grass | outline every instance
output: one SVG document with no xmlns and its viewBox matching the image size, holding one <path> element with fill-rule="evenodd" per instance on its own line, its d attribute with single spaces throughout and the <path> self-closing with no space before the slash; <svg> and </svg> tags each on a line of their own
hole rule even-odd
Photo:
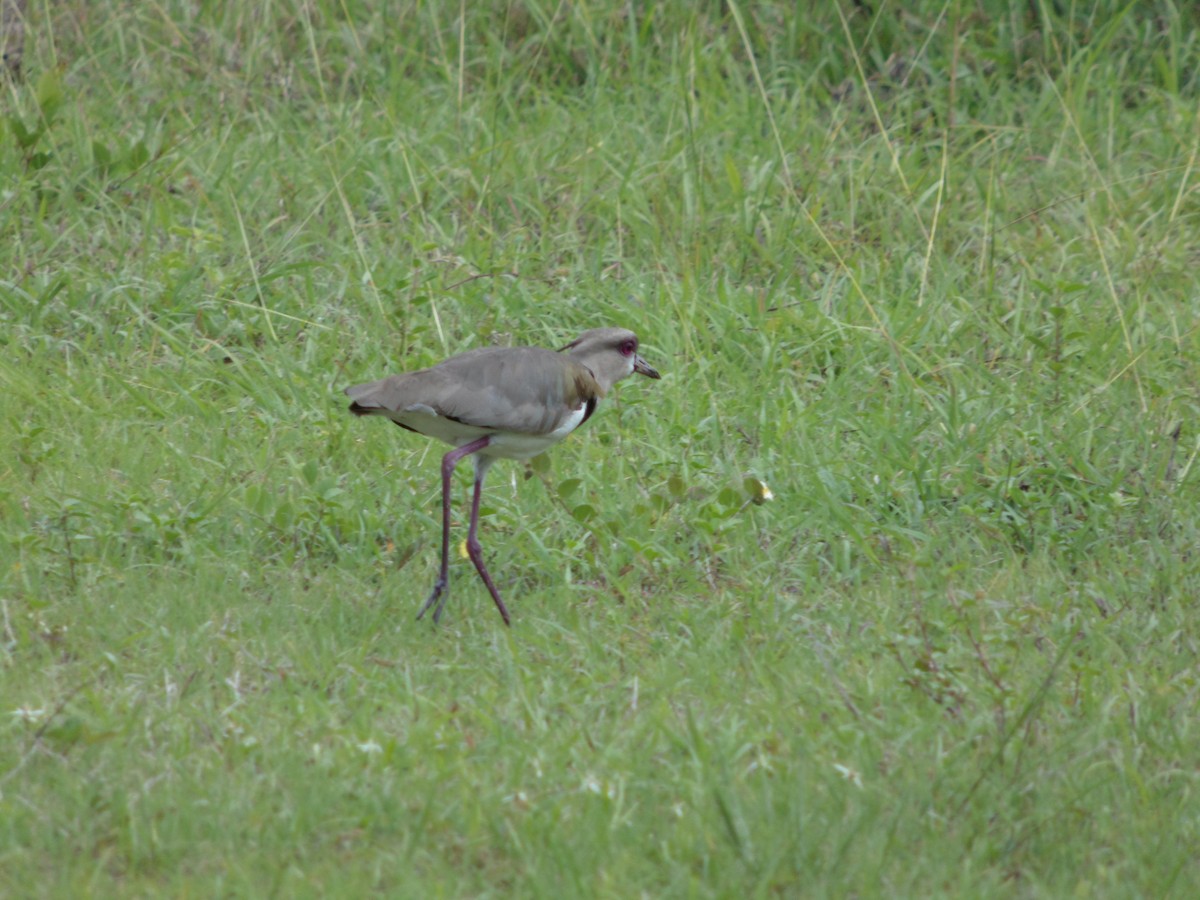
<svg viewBox="0 0 1200 900">
<path fill-rule="evenodd" d="M 377 3 L 115 4 L 32 6 L 23 83 L 6 85 L 0 158 L 0 343 L 0 892 L 12 895 L 774 896 L 1188 896 L 1198 871 L 1197 733 L 1197 295 L 1200 21 L 1186 4 L 744 4 L 392 5 Z M 439 446 L 346 413 L 339 388 L 493 342 L 557 346 L 602 323 L 634 328 L 663 381 L 626 380 L 582 431 L 535 463 L 497 466 L 485 497 L 482 545 L 516 622 L 506 631 L 468 563 L 456 559 L 442 628 L 412 621 L 436 571 Z M 455 511 L 461 540 L 467 475 Z"/>
</svg>

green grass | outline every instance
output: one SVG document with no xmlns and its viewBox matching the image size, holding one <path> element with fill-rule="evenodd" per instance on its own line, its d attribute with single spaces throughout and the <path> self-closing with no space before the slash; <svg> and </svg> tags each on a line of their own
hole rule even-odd
<svg viewBox="0 0 1200 900">
<path fill-rule="evenodd" d="M 0 169 L 0 893 L 16 896 L 1072 896 L 1188 897 L 1200 876 L 1197 458 L 1200 18 L 1173 2 L 832 4 L 413 3 L 117 4 L 30 4 L 24 83 L 4 86 Z M 534 466 L 497 465 L 485 494 L 482 546 L 515 620 L 507 631 L 467 561 L 456 558 L 443 626 L 412 620 L 437 570 L 440 446 L 347 413 L 340 388 L 493 342 L 560 346 L 586 327 L 633 327 L 663 381 L 625 380 L 586 427 Z M 465 538 L 466 472 L 460 474 L 455 539 Z M 758 479 L 775 499 L 750 503 Z"/>
</svg>

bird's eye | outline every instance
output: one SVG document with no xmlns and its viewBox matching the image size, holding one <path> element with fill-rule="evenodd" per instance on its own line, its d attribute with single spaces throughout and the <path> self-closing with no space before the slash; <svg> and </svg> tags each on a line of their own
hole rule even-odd
<svg viewBox="0 0 1200 900">
<path fill-rule="evenodd" d="M 622 355 L 627 357 L 633 354 L 637 348 L 637 342 L 633 340 L 626 340 L 620 345 L 619 350 Z"/>
</svg>

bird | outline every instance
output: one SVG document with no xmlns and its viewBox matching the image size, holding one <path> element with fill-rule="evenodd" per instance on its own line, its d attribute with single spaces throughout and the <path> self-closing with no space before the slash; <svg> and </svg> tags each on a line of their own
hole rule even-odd
<svg viewBox="0 0 1200 900">
<path fill-rule="evenodd" d="M 528 460 L 563 440 L 591 417 L 600 401 L 617 382 L 634 373 L 657 380 L 661 374 L 638 354 L 639 340 L 634 332 L 617 326 L 590 329 L 557 351 L 535 346 L 477 348 L 449 358 L 433 366 L 346 388 L 344 392 L 352 400 L 348 410 L 356 416 L 381 415 L 403 428 L 446 443 L 453 448 L 442 457 L 442 540 L 440 572 L 416 619 L 420 620 L 431 607 L 435 625 L 439 622 L 448 596 L 452 474 L 458 462 L 471 455 L 474 462 L 474 482 L 467 544 L 468 555 L 491 596 L 506 626 L 512 625 L 508 611 L 486 567 L 477 534 L 482 486 L 489 468 L 498 458 Z"/>
</svg>

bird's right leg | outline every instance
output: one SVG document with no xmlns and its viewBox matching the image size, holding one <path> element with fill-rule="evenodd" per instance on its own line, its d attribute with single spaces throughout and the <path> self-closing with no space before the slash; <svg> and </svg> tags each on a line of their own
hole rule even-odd
<svg viewBox="0 0 1200 900">
<path fill-rule="evenodd" d="M 452 477 L 456 465 L 461 459 L 486 447 L 490 442 L 490 436 L 484 436 L 454 449 L 444 455 L 441 466 L 442 482 L 443 517 L 441 567 L 438 578 L 430 594 L 417 616 L 418 621 L 437 602 L 433 617 L 435 623 L 439 621 L 448 593 L 448 576 L 451 514 Z"/>
<path fill-rule="evenodd" d="M 482 486 L 487 471 L 494 459 L 489 457 L 476 457 L 476 469 L 467 542 L 468 554 L 491 595 L 506 626 L 511 625 L 510 616 L 486 567 L 477 535 Z"/>
</svg>

